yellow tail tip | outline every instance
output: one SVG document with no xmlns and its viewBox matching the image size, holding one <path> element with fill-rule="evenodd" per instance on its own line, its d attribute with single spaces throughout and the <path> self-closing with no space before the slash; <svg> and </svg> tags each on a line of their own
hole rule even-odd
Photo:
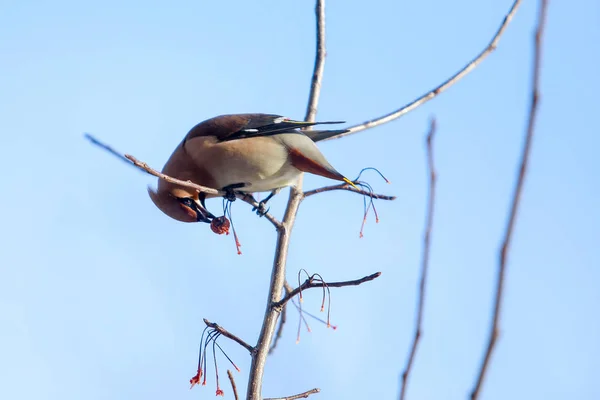
<svg viewBox="0 0 600 400">
<path fill-rule="evenodd" d="M 346 183 L 350 185 L 356 189 L 359 190 L 359 188 L 353 183 L 355 182 L 353 182 L 347 178 L 346 179 L 344 176 L 343 181 Z"/>
</svg>

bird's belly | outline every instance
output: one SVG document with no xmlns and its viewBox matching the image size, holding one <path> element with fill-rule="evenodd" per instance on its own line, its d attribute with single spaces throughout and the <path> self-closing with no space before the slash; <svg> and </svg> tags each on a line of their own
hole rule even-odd
<svg viewBox="0 0 600 400">
<path fill-rule="evenodd" d="M 253 181 L 238 181 L 241 182 L 249 182 L 249 185 L 239 189 L 241 191 L 250 193 L 257 192 L 271 191 L 275 189 L 292 185 L 296 183 L 301 172 L 290 164 L 284 166 L 274 174 L 265 177 L 261 179 L 256 179 Z"/>
<path fill-rule="evenodd" d="M 196 153 L 192 156 L 202 163 L 207 172 L 213 179 L 215 188 L 219 189 L 236 184 L 244 184 L 245 186 L 238 189 L 245 192 L 257 192 L 270 191 L 282 187 L 293 185 L 297 180 L 301 172 L 291 164 L 287 148 L 269 137 L 249 140 L 241 139 L 218 143 L 207 141 L 200 146 L 185 146 Z"/>
</svg>

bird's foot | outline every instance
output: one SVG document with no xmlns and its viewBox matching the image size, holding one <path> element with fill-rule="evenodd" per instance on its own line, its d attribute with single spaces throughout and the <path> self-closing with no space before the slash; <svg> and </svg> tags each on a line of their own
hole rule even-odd
<svg viewBox="0 0 600 400">
<path fill-rule="evenodd" d="M 231 202 L 235 201 L 237 197 L 233 189 L 232 189 L 229 188 L 225 190 L 225 194 L 223 197 L 227 200 Z"/>
<path fill-rule="evenodd" d="M 244 183 L 237 183 L 239 184 L 235 184 L 229 185 L 221 189 L 225 192 L 225 193 L 223 197 L 227 200 L 231 202 L 235 201 L 237 197 L 236 194 L 235 189 L 239 189 L 244 187 L 247 185 Z"/>
<path fill-rule="evenodd" d="M 257 206 L 255 207 L 253 207 L 252 211 L 255 211 L 258 216 L 261 217 L 262 217 L 268 213 L 270 209 L 270 206 L 268 209 L 266 206 L 266 201 L 262 200 L 264 201 L 259 202 Z"/>
</svg>

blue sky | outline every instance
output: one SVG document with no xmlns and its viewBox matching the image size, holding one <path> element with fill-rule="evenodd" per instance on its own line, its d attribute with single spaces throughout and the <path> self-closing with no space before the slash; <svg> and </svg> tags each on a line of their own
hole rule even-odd
<svg viewBox="0 0 600 400">
<path fill-rule="evenodd" d="M 106 2 L 40 1 L 4 1 L 0 18 L 0 161 L 4 186 L 0 202 L 0 332 L 0 399 L 185 399 L 213 397 L 215 384 L 188 391 L 188 380 L 194 373 L 203 317 L 215 321 L 253 344 L 258 336 L 268 288 L 275 234 L 269 223 L 256 217 L 245 204 L 236 203 L 233 211 L 244 254 L 237 256 L 231 237 L 215 236 L 205 225 L 177 223 L 165 217 L 148 199 L 145 186 L 156 182 L 86 143 L 82 135 L 86 131 L 160 169 L 184 134 L 197 122 L 222 113 L 265 112 L 303 118 L 314 56 L 313 1 L 213 2 Z M 374 174 L 366 177 L 378 190 L 399 196 L 394 203 L 377 202 L 381 223 L 368 222 L 363 239 L 358 239 L 363 200 L 351 193 L 328 193 L 308 199 L 301 207 L 290 251 L 287 276 L 292 280 L 300 268 L 321 273 L 326 280 L 354 279 L 381 270 L 381 278 L 364 286 L 333 290 L 332 321 L 340 327 L 334 332 L 318 324 L 295 345 L 298 314 L 292 310 L 279 349 L 268 361 L 263 395 L 275 398 L 320 386 L 319 399 L 395 398 L 412 336 L 426 194 L 426 176 L 423 140 L 430 116 L 437 116 L 436 158 L 439 180 L 424 330 L 408 393 L 410 399 L 466 398 L 472 387 L 487 338 L 499 248 L 521 148 L 529 96 L 530 69 L 537 2 L 525 2 L 494 53 L 479 68 L 440 97 L 393 123 L 319 146 L 336 168 L 351 177 L 365 166 L 377 166 L 393 183 L 385 186 Z M 509 260 L 501 338 L 481 398 L 598 399 L 600 394 L 599 250 L 600 229 L 597 106 L 600 27 L 600 2 L 584 0 L 576 2 L 551 1 L 542 72 L 542 98 L 530 169 Z M 361 122 L 397 108 L 446 79 L 486 45 L 512 2 L 508 1 L 374 1 L 328 1 L 328 56 L 318 118 Z M 220 342 L 243 370 L 235 377 L 244 392 L 250 358 L 233 343 Z M 317 312 L 321 296 L 317 290 L 305 296 L 307 309 Z M 273 200 L 272 212 L 282 215 L 286 194 Z M 322 178 L 306 177 L 306 188 L 330 183 Z M 221 359 L 225 395 L 232 398 Z M 219 199 L 208 203 L 218 209 Z"/>
</svg>

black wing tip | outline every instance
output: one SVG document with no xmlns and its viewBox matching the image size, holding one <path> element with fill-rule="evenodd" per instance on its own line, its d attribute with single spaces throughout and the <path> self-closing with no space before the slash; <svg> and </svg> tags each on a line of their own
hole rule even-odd
<svg viewBox="0 0 600 400">
<path fill-rule="evenodd" d="M 317 121 L 313 122 L 301 121 L 293 120 L 287 119 L 289 120 L 284 120 L 281 122 L 285 122 L 299 125 L 304 126 L 324 125 L 335 124 L 342 124 L 347 122 L 345 121 Z"/>
<path fill-rule="evenodd" d="M 318 130 L 302 132 L 304 133 L 311 138 L 315 142 L 327 139 L 331 137 L 349 132 L 350 132 L 350 129 L 341 129 L 337 130 Z"/>
<path fill-rule="evenodd" d="M 347 122 L 345 121 L 325 121 L 323 122 L 315 122 L 316 125 L 333 124 L 342 124 Z"/>
</svg>

